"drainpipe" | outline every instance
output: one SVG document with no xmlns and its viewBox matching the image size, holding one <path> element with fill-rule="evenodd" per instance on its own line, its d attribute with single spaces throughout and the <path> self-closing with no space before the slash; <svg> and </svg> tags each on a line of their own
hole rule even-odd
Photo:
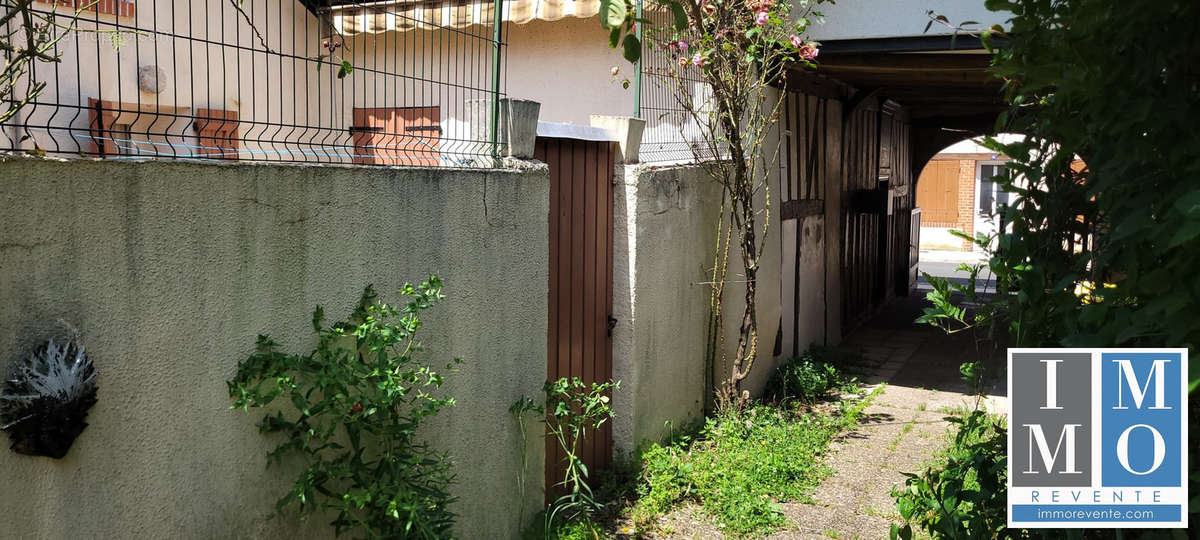
<svg viewBox="0 0 1200 540">
<path fill-rule="evenodd" d="M 634 106 L 633 115 L 636 119 L 641 117 L 642 57 L 645 51 L 643 25 L 641 21 L 643 17 L 643 0 L 636 0 L 635 14 L 638 21 L 636 24 L 636 34 L 643 53 L 639 58 L 635 66 L 634 81 Z"/>
<path fill-rule="evenodd" d="M 499 97 L 500 91 L 502 44 L 502 0 L 494 0 L 493 41 L 492 75 L 491 94 L 490 128 L 491 148 L 492 158 L 497 158 L 499 154 L 498 142 L 499 130 L 498 124 L 500 109 Z"/>
</svg>

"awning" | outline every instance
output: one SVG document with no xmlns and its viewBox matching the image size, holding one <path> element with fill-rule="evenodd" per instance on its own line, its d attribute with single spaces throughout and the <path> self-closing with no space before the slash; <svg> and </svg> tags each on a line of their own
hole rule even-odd
<svg viewBox="0 0 1200 540">
<path fill-rule="evenodd" d="M 363 33 L 376 33 L 422 29 L 462 28 L 474 25 L 491 25 L 494 21 L 494 0 L 394 0 L 378 2 L 367 2 L 330 8 L 328 14 L 332 28 L 345 37 Z M 534 20 L 556 21 L 566 17 L 591 18 L 599 12 L 600 0 L 502 0 L 502 22 L 524 24 Z"/>
</svg>

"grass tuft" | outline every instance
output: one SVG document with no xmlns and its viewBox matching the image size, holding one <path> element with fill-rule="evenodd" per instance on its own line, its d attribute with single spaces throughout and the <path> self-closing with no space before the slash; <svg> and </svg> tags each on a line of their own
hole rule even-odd
<svg viewBox="0 0 1200 540">
<path fill-rule="evenodd" d="M 683 437 L 673 444 L 651 446 L 643 454 L 644 470 L 632 516 L 639 527 L 648 525 L 680 503 L 688 500 L 696 502 L 724 533 L 733 536 L 766 534 L 786 524 L 778 503 L 790 501 L 807 501 L 812 492 L 831 472 L 824 462 L 824 456 L 832 440 L 842 431 L 857 425 L 863 410 L 883 389 L 881 385 L 863 399 L 840 402 L 825 412 L 816 412 L 806 407 L 757 404 L 740 411 L 726 411 L 710 419 L 696 438 Z"/>
</svg>

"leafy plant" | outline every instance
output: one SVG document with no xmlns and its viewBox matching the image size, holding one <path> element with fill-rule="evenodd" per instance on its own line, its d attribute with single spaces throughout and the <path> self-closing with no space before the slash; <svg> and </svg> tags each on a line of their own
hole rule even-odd
<svg viewBox="0 0 1200 540">
<path fill-rule="evenodd" d="M 913 536 L 914 526 L 937 538 L 973 539 L 1008 538 L 1027 538 L 1030 532 L 1007 529 L 1006 454 L 1006 425 L 1002 417 L 975 410 L 965 416 L 950 419 L 959 427 L 951 447 L 946 451 L 944 464 L 928 468 L 919 474 L 904 473 L 907 479 L 903 488 L 897 488 L 893 493 L 897 509 L 904 520 L 904 524 L 892 526 L 891 537 L 907 540 Z"/>
<path fill-rule="evenodd" d="M 435 275 L 417 286 L 406 283 L 399 291 L 405 302 L 399 307 L 383 303 L 371 285 L 365 288 L 359 304 L 347 320 L 325 327 L 323 308 L 315 308 L 312 325 L 317 337 L 317 348 L 305 354 L 286 354 L 269 336 L 258 337 L 255 353 L 239 363 L 236 377 L 227 384 L 235 410 L 272 406 L 259 423 L 260 432 L 282 435 L 284 441 L 267 454 L 269 466 L 280 466 L 297 458 L 304 467 L 289 491 L 277 501 L 277 512 L 295 506 L 302 515 L 329 511 L 336 516 L 331 524 L 338 535 L 354 531 L 368 538 L 449 538 L 455 515 L 447 508 L 454 498 L 447 490 L 454 478 L 447 455 L 431 449 L 418 435 L 423 424 L 445 407 L 454 405 L 453 398 L 436 396 L 444 377 L 418 358 L 423 349 L 417 336 L 422 324 L 418 314 L 443 300 L 441 280 Z"/>
<path fill-rule="evenodd" d="M 547 427 L 547 435 L 554 438 L 564 453 L 564 478 L 554 486 L 565 492 L 550 504 L 544 515 L 542 531 L 546 538 L 558 537 L 571 531 L 568 537 L 585 530 L 595 530 L 593 515 L 603 507 L 589 484 L 589 470 L 578 455 L 580 443 L 588 433 L 596 430 L 613 417 L 610 394 L 619 388 L 619 382 L 585 383 L 578 377 L 566 377 L 544 383 L 545 405 L 536 405 L 531 398 L 523 397 L 510 407 L 510 411 L 519 421 L 526 413 L 535 412 L 543 417 Z"/>
<path fill-rule="evenodd" d="M 87 426 L 86 418 L 89 410 L 97 401 L 97 373 L 92 362 L 76 339 L 69 339 L 60 345 L 52 339 L 36 347 L 32 353 L 14 362 L 7 377 L 0 386 L 0 430 L 7 432 L 12 443 L 10 448 L 17 453 L 61 459 L 65 457 L 75 440 Z"/>
<path fill-rule="evenodd" d="M 949 329 L 981 328 L 1017 347 L 1189 347 L 1200 343 L 1200 319 L 1195 316 L 1200 284 L 1195 278 L 1195 262 L 1200 255 L 1200 143 L 1196 145 L 1194 119 L 1200 116 L 1200 74 L 1192 61 L 1200 51 L 1189 22 L 1200 18 L 1200 4 L 1189 0 L 1132 3 L 1113 0 L 987 0 L 989 9 L 1011 12 L 1010 30 L 993 27 L 979 36 L 993 55 L 993 72 L 1005 79 L 1005 94 L 1012 107 L 997 120 L 996 132 L 1023 132 L 1024 140 L 1007 144 L 988 138 L 984 145 L 1013 159 L 997 182 L 1016 199 L 1000 213 L 1010 229 L 998 235 L 987 266 L 997 277 L 996 295 L 983 300 L 972 298 L 971 291 L 933 281 L 932 306 L 920 320 Z M 972 519 L 958 513 L 963 500 L 956 479 L 965 467 L 989 468 L 1004 458 L 1004 434 L 998 429 L 980 432 L 983 421 L 963 425 L 959 438 L 981 437 L 980 444 L 960 444 L 962 457 L 928 471 L 897 502 L 906 518 L 935 535 L 959 537 L 1021 537 L 1034 532 L 1007 530 L 990 518 L 1002 511 L 1004 483 L 989 479 L 997 493 L 969 492 Z M 954 292 L 979 304 L 970 311 L 954 304 Z M 1196 362 L 1189 373 L 1192 393 L 1200 383 Z M 964 375 L 978 377 L 981 367 L 964 365 Z M 1198 479 L 1193 473 L 1189 482 L 1195 493 Z"/>
<path fill-rule="evenodd" d="M 847 376 L 831 361 L 831 357 L 836 355 L 837 351 L 824 347 L 813 345 L 800 357 L 792 359 L 781 365 L 772 375 L 768 381 L 766 395 L 777 400 L 797 399 L 809 403 L 828 398 L 833 391 L 849 393 L 859 392 L 859 386 L 856 378 Z"/>
</svg>

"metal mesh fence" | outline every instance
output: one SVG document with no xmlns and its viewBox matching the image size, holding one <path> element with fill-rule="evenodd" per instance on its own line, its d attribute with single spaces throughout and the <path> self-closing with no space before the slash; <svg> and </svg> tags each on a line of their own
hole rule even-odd
<svg viewBox="0 0 1200 540">
<path fill-rule="evenodd" d="M 651 22 L 649 35 L 644 44 L 641 64 L 640 113 L 646 124 L 640 149 L 640 161 L 650 163 L 693 161 L 697 157 L 707 157 L 712 153 L 701 129 L 680 102 L 679 91 L 689 92 L 694 103 L 703 105 L 707 88 L 697 67 L 679 64 L 681 57 L 691 60 L 688 56 L 664 47 L 665 36 L 658 33 L 672 25 L 674 20 L 670 11 L 661 9 L 648 9 L 643 17 Z"/>
<path fill-rule="evenodd" d="M 6 35 L 3 111 L 16 112 L 0 124 L 0 150 L 32 151 L 51 155 L 113 158 L 178 158 L 376 165 L 483 167 L 492 166 L 491 104 L 504 96 L 502 23 L 497 19 L 493 0 L 451 3 L 395 1 L 356 3 L 319 0 L 0 0 L 0 31 Z M 30 43 L 41 47 L 41 55 L 21 57 Z"/>
</svg>

